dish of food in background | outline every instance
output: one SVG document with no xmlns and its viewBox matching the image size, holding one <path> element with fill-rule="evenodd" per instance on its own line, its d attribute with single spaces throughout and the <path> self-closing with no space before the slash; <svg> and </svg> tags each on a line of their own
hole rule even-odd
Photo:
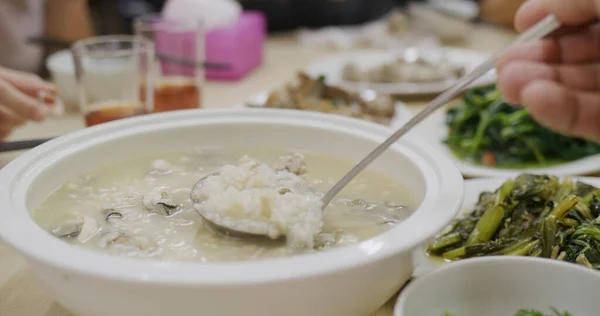
<svg viewBox="0 0 600 316">
<path fill-rule="evenodd" d="M 558 134 L 540 125 L 531 118 L 525 108 L 509 106 L 492 86 L 467 90 L 462 101 L 452 107 L 445 113 L 441 111 L 433 114 L 419 125 L 409 134 L 429 143 L 454 160 L 458 168 L 465 176 L 478 177 L 513 177 L 524 172 L 530 172 L 538 174 L 551 174 L 559 176 L 584 175 L 600 171 L 600 144 Z"/>
<path fill-rule="evenodd" d="M 303 28 L 298 31 L 298 43 L 303 46 L 325 48 L 339 50 L 362 49 L 389 49 L 409 46 L 422 43 L 437 42 L 437 38 L 433 36 L 425 34 L 421 34 L 411 26 L 410 20 L 405 13 L 395 10 L 378 20 L 359 25 L 332 26 L 315 29 L 311 29 Z"/>
<path fill-rule="evenodd" d="M 351 244 L 370 238 L 389 229 L 409 216 L 416 205 L 411 199 L 408 189 L 384 175 L 368 170 L 344 189 L 343 194 L 332 202 L 325 213 L 320 210 L 320 198 L 353 164 L 342 159 L 310 153 L 297 153 L 287 154 L 287 150 L 245 148 L 204 148 L 145 157 L 104 167 L 73 179 L 62 186 L 47 198 L 32 216 L 40 225 L 59 238 L 76 245 L 120 255 L 144 258 L 197 261 L 252 260 L 308 253 Z M 250 241 L 224 237 L 204 226 L 195 207 L 210 207 L 223 211 L 218 214 L 242 218 L 267 217 L 275 233 L 287 235 L 287 240 L 272 240 Z M 209 194 L 202 204 L 194 205 L 190 199 L 190 190 L 198 180 L 221 167 L 222 182 L 207 180 L 202 190 Z M 309 199 L 311 191 L 315 198 Z"/>
<path fill-rule="evenodd" d="M 394 49 L 412 47 L 425 47 L 440 43 L 458 43 L 465 40 L 468 33 L 472 28 L 472 24 L 466 21 L 473 12 L 461 12 L 464 14 L 446 14 L 437 9 L 440 5 L 412 3 L 402 10 L 384 10 L 390 12 L 377 20 L 357 25 L 354 21 L 343 25 L 331 25 L 315 29 L 299 29 L 298 34 L 299 45 L 339 50 L 370 49 Z M 445 3 L 445 12 L 449 12 L 450 7 L 454 13 L 462 9 L 460 3 L 453 1 L 449 4 Z M 348 5 L 360 10 L 360 6 L 353 3 Z M 339 10 L 334 10 L 336 18 L 340 18 Z M 318 4 L 319 9 L 324 5 Z"/>
<path fill-rule="evenodd" d="M 410 56 L 410 54 L 405 54 L 404 56 L 400 56 L 394 61 L 371 67 L 362 68 L 354 62 L 349 62 L 345 64 L 342 72 L 342 80 L 350 82 L 365 82 L 378 84 L 385 83 L 422 83 L 451 81 L 459 79 L 465 72 L 463 67 L 450 64 L 445 60 L 434 61 L 426 59 L 420 56 Z"/>
<path fill-rule="evenodd" d="M 600 289 L 600 273 L 580 266 L 559 261 L 528 257 L 483 257 L 455 262 L 413 281 L 401 292 L 394 309 L 394 316 L 444 316 L 448 315 L 459 316 L 575 316 L 597 315 L 598 311 L 596 300 L 597 293 Z"/>
<path fill-rule="evenodd" d="M 552 131 L 536 122 L 530 115 L 526 108 L 512 106 L 504 101 L 499 91 L 492 87 L 473 89 L 466 91 L 462 102 L 449 110 L 446 115 L 446 120 L 449 127 L 448 137 L 445 141 L 456 156 L 463 160 L 473 163 L 502 168 L 533 168 L 547 166 L 575 160 L 600 153 L 600 144 L 579 138 L 569 137 Z"/>
<path fill-rule="evenodd" d="M 304 73 L 299 73 L 295 82 L 286 83 L 286 85 L 268 93 L 257 94 L 246 101 L 246 107 L 294 109 L 334 114 L 358 118 L 390 126 L 395 126 L 403 123 L 412 117 L 412 111 L 389 95 L 377 93 L 371 90 L 367 90 L 359 93 L 327 84 L 327 77 L 310 77 Z"/>
<path fill-rule="evenodd" d="M 513 179 L 474 179 L 465 181 L 465 197 L 463 207 L 464 211 L 423 249 L 419 250 L 415 253 L 417 269 L 415 275 L 420 276 L 445 264 L 450 261 L 483 256 L 529 256 L 554 259 L 581 265 L 589 268 L 600 269 L 600 221 L 600 179 L 588 177 L 558 179 L 556 176 L 523 174 Z"/>
<path fill-rule="evenodd" d="M 450 87 L 460 73 L 470 71 L 489 58 L 486 54 L 471 50 L 444 47 L 428 49 L 413 48 L 402 50 L 369 50 L 341 53 L 319 60 L 305 68 L 305 72 L 309 75 L 315 77 L 322 75 L 326 77 L 329 83 L 352 89 L 370 89 L 382 93 L 403 95 L 435 94 L 441 92 Z M 486 86 L 494 83 L 496 79 L 495 70 L 491 71 L 473 83 L 470 87 Z M 379 82 L 371 82 L 369 76 L 362 76 L 362 70 L 375 69 L 373 78 Z M 396 62 L 400 59 L 407 61 L 403 67 L 388 67 Z M 445 71 L 433 69 L 445 64 Z M 444 81 L 434 80 L 440 78 L 450 78 Z M 424 61 L 428 64 L 436 67 L 426 66 Z M 411 83 L 408 79 L 417 81 Z M 359 82 L 355 79 L 364 79 Z M 346 69 L 349 64 L 353 65 Z"/>
</svg>

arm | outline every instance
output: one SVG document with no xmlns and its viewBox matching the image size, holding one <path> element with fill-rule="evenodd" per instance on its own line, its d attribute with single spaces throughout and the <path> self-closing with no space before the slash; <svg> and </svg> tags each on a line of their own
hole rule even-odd
<svg viewBox="0 0 600 316">
<path fill-rule="evenodd" d="M 481 18 L 489 22 L 502 25 L 507 26 L 512 28 L 513 26 L 515 16 L 518 9 L 526 0 L 480 0 L 480 12 Z"/>
<path fill-rule="evenodd" d="M 91 16 L 88 6 L 87 0 L 47 0 L 46 9 L 46 22 L 45 24 L 46 36 L 53 39 L 70 42 L 89 37 L 94 35 Z"/>
</svg>

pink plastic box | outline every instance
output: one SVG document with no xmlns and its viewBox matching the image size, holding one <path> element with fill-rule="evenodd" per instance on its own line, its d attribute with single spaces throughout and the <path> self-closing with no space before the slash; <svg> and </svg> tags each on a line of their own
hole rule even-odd
<svg viewBox="0 0 600 316">
<path fill-rule="evenodd" d="M 206 35 L 206 60 L 211 62 L 226 63 L 231 65 L 231 68 L 226 70 L 210 69 L 206 69 L 206 78 L 214 80 L 224 80 L 233 81 L 241 79 L 261 64 L 263 59 L 263 48 L 266 37 L 266 20 L 263 13 L 256 11 L 245 11 L 241 16 L 237 23 L 229 27 L 211 30 Z"/>
</svg>

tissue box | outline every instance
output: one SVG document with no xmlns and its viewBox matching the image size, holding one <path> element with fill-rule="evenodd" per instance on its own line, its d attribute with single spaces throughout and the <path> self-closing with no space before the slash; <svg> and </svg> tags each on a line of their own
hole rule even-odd
<svg viewBox="0 0 600 316">
<path fill-rule="evenodd" d="M 230 68 L 225 70 L 213 69 L 206 69 L 205 75 L 208 80 L 225 80 L 232 81 L 241 79 L 262 63 L 263 55 L 263 48 L 266 37 L 266 20 L 264 14 L 258 11 L 244 11 L 236 23 L 230 26 L 210 30 L 206 35 L 206 60 L 211 62 L 226 63 L 230 65 Z"/>
</svg>

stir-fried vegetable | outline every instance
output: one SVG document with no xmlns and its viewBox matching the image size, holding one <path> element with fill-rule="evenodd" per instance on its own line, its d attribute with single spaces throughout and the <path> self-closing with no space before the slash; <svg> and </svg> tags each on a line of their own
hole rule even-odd
<svg viewBox="0 0 600 316">
<path fill-rule="evenodd" d="M 465 160 L 486 165 L 508 168 L 528 166 L 540 166 L 570 161 L 595 154 L 600 153 L 600 144 L 556 133 L 542 126 L 532 119 L 526 108 L 512 106 L 505 102 L 499 92 L 493 87 L 469 89 L 464 95 L 463 102 L 449 110 L 446 117 L 446 122 L 449 128 L 448 138 L 444 141 L 458 157 Z"/>
<path fill-rule="evenodd" d="M 562 313 L 557 310 L 553 308 L 551 314 L 546 314 L 539 311 L 533 310 L 519 310 L 515 316 L 571 316 L 571 314 L 567 312 Z"/>
<path fill-rule="evenodd" d="M 561 182 L 555 176 L 522 174 L 515 179 L 508 180 L 494 192 L 482 192 L 474 210 L 463 218 L 454 221 L 429 245 L 428 252 L 448 260 L 491 255 L 515 255 L 544 257 L 576 263 L 595 269 L 600 269 L 600 189 L 581 182 L 574 182 L 567 177 Z"/>
<path fill-rule="evenodd" d="M 514 315 L 517 316 L 571 316 L 571 314 L 567 312 L 562 313 L 557 310 L 553 308 L 551 314 L 546 314 L 539 311 L 533 310 L 520 310 Z M 454 316 L 454 315 L 448 312 L 444 312 L 444 316 Z"/>
</svg>

